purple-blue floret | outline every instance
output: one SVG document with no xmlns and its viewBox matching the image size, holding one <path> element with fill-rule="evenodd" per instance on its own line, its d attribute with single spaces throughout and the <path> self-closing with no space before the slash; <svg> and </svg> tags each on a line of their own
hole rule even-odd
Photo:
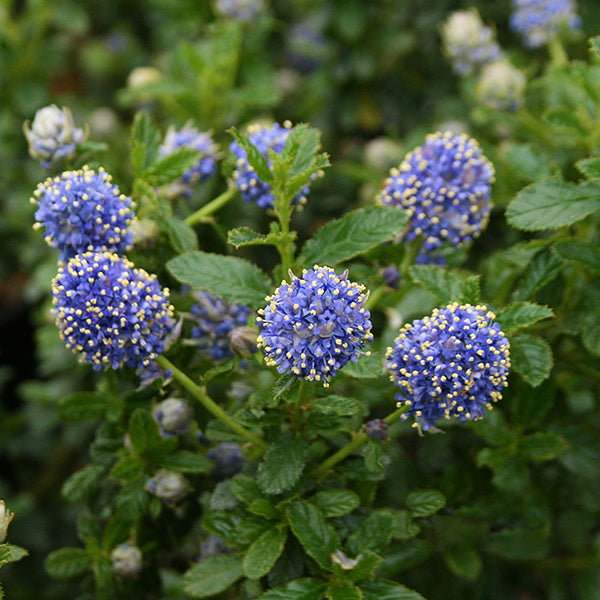
<svg viewBox="0 0 600 600">
<path fill-rule="evenodd" d="M 356 362 L 366 343 L 372 343 L 370 312 L 364 307 L 369 294 L 364 294 L 364 286 L 348 281 L 346 272 L 338 276 L 331 267 L 316 266 L 312 269 L 304 269 L 300 278 L 290 272 L 291 283 L 283 281 L 272 296 L 266 298 L 267 306 L 259 311 L 258 324 L 261 332 L 258 338 L 258 346 L 264 349 L 267 365 L 276 366 L 279 373 L 289 372 L 300 378 L 312 381 L 323 381 L 325 385 L 343 367 L 350 361 Z"/>
<path fill-rule="evenodd" d="M 402 390 L 396 394 L 397 407 L 407 406 L 408 410 L 401 416 L 404 420 L 414 415 L 416 421 L 414 426 L 425 431 L 435 426 L 436 421 L 441 418 L 457 418 L 461 422 L 481 418 L 502 396 L 502 390 L 507 384 L 507 377 L 510 366 L 509 343 L 499 324 L 494 321 L 495 315 L 484 306 L 461 305 L 454 303 L 442 309 L 435 309 L 431 316 L 416 320 L 401 328 L 393 346 L 387 350 L 387 367 L 390 372 L 390 379 Z"/>
</svg>

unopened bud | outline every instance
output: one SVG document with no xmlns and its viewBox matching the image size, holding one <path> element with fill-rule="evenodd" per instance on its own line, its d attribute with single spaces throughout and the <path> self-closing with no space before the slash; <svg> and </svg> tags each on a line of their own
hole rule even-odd
<svg viewBox="0 0 600 600">
<path fill-rule="evenodd" d="M 503 60 L 495 62 L 484 67 L 476 87 L 475 93 L 478 100 L 489 107 L 502 111 L 515 111 L 523 104 L 526 81 L 525 75 L 508 61 Z"/>
<path fill-rule="evenodd" d="M 126 544 L 121 544 L 114 549 L 111 554 L 112 567 L 115 574 L 121 577 L 129 579 L 133 579 L 137 577 L 142 567 L 142 553 L 137 547 Z"/>
<path fill-rule="evenodd" d="M 365 424 L 365 434 L 371 439 L 383 441 L 387 440 L 388 436 L 388 426 L 386 422 L 380 419 L 376 419 L 370 421 Z"/>
<path fill-rule="evenodd" d="M 258 331 L 256 328 L 249 326 L 240 326 L 231 330 L 228 334 L 229 343 L 232 351 L 237 355 L 241 357 L 247 358 L 257 351 L 257 341 Z"/>
<path fill-rule="evenodd" d="M 216 481 L 224 480 L 232 477 L 240 471 L 245 466 L 246 462 L 245 457 L 239 445 L 234 442 L 223 442 L 207 452 L 207 456 L 215 463 L 213 475 Z"/>
<path fill-rule="evenodd" d="M 157 497 L 168 505 L 174 505 L 184 498 L 190 490 L 190 486 L 187 480 L 180 473 L 163 469 L 159 469 L 154 476 L 146 482 L 145 489 L 149 492 Z"/>
<path fill-rule="evenodd" d="M 160 428 L 162 435 L 166 437 L 173 435 L 185 435 L 189 430 L 191 422 L 193 418 L 193 412 L 188 404 L 183 400 L 176 398 L 170 398 L 158 404 L 153 411 L 153 416 Z"/>
</svg>

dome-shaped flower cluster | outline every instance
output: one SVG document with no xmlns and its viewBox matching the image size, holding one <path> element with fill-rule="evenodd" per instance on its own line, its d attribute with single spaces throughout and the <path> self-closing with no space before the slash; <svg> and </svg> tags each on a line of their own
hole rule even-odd
<svg viewBox="0 0 600 600">
<path fill-rule="evenodd" d="M 476 237 L 487 224 L 491 206 L 491 185 L 494 180 L 494 167 L 483 154 L 477 141 L 464 134 L 459 135 L 438 132 L 427 136 L 425 144 L 408 153 L 399 167 L 393 169 L 383 183 L 379 198 L 382 204 L 393 205 L 406 209 L 411 217 L 405 239 L 412 240 L 421 234 L 425 237 L 420 262 L 431 262 L 437 250 L 446 242 L 456 247 Z"/>
<path fill-rule="evenodd" d="M 184 184 L 192 184 L 207 178 L 214 174 L 217 168 L 216 160 L 218 156 L 218 147 L 208 132 L 199 132 L 189 121 L 181 130 L 177 130 L 172 126 L 168 129 L 163 142 L 159 150 L 161 156 L 166 156 L 183 147 L 187 147 L 195 149 L 202 153 L 201 157 L 198 162 L 184 173 L 181 179 Z"/>
<path fill-rule="evenodd" d="M 30 126 L 29 120 L 25 122 L 23 128 L 29 147 L 30 156 L 41 161 L 41 167 L 48 169 L 65 159 L 72 158 L 75 154 L 77 145 L 81 144 L 86 138 L 88 134 L 87 128 L 76 128 L 72 114 L 68 107 L 59 108 L 55 105 L 50 105 L 38 110 Z"/>
<path fill-rule="evenodd" d="M 235 141 L 230 144 L 230 151 L 237 157 L 236 168 L 233 172 L 233 177 L 244 201 L 255 203 L 260 207 L 265 209 L 274 207 L 274 198 L 271 185 L 261 180 L 247 160 L 247 152 Z M 275 122 L 272 126 L 265 126 L 261 124 L 253 124 L 248 129 L 248 138 L 267 160 L 270 166 L 271 162 L 266 151 L 271 150 L 278 154 L 282 152 L 291 129 L 291 123 L 285 122 L 283 126 Z M 309 188 L 305 185 L 293 200 L 295 205 L 305 205 Z"/>
<path fill-rule="evenodd" d="M 30 202 L 39 206 L 35 214 L 36 223 L 33 228 L 45 228 L 44 238 L 50 246 L 58 248 L 61 252 L 60 259 L 65 261 L 77 254 L 88 251 L 112 251 L 120 253 L 132 248 L 133 234 L 129 228 L 135 218 L 132 208 L 133 204 L 132 199 L 120 193 L 109 174 L 101 168 L 97 172 L 85 166 L 81 170 L 64 172 L 59 176 L 50 178 L 38 185 Z"/>
<path fill-rule="evenodd" d="M 192 343 L 197 346 L 204 354 L 216 360 L 222 360 L 232 358 L 233 354 L 228 336 L 235 328 L 246 325 L 250 311 L 248 307 L 241 305 L 230 304 L 205 290 L 201 290 L 193 293 L 196 303 L 190 308 L 190 316 L 195 324 L 191 330 Z"/>
<path fill-rule="evenodd" d="M 135 269 L 131 262 L 112 253 L 87 252 L 76 256 L 60 269 L 52 284 L 53 310 L 60 333 L 68 348 L 93 365 L 95 371 L 104 367 L 116 369 L 122 366 L 145 368 L 163 351 L 165 339 L 174 327 L 173 308 L 168 301 L 169 291 L 162 288 L 154 275 L 150 275 L 141 269 Z"/>
<path fill-rule="evenodd" d="M 498 323 L 493 322 L 495 315 L 484 306 L 460 305 L 455 303 L 443 308 L 434 310 L 431 316 L 416 320 L 402 327 L 393 347 L 387 350 L 387 367 L 391 374 L 390 379 L 402 389 L 396 396 L 398 406 L 408 406 L 410 410 L 401 416 L 404 420 L 411 416 L 416 416 L 416 426 L 426 431 L 439 419 L 456 417 L 462 422 L 481 418 L 502 395 L 501 391 L 507 384 L 507 376 L 510 366 L 509 343 Z"/>
<path fill-rule="evenodd" d="M 442 26 L 441 31 L 443 50 L 452 63 L 455 73 L 462 76 L 467 76 L 483 65 L 497 60 L 501 55 L 501 50 L 495 39 L 495 34 L 492 29 L 484 25 L 476 9 L 457 11 L 451 14 Z"/>
<path fill-rule="evenodd" d="M 316 266 L 312 269 L 303 270 L 301 278 L 290 273 L 291 283 L 282 282 L 273 295 L 266 298 L 267 306 L 259 311 L 260 315 L 257 319 L 261 332 L 258 338 L 258 346 L 264 348 L 267 365 L 277 366 L 278 373 L 290 372 L 298 377 L 311 381 L 322 381 L 327 385 L 328 380 L 351 360 L 355 362 L 367 342 L 372 342 L 370 314 L 365 305 L 368 295 L 364 293 L 364 286 L 348 281 L 346 272 L 338 276 L 332 268 Z"/>
<path fill-rule="evenodd" d="M 574 0 L 513 0 L 514 11 L 510 18 L 510 25 L 513 30 L 521 34 L 524 38 L 525 45 L 530 48 L 538 48 L 549 42 L 563 28 L 574 30 L 581 27 L 581 18 L 577 14 Z"/>
<path fill-rule="evenodd" d="M 475 88 L 475 93 L 478 100 L 484 104 L 496 110 L 505 111 L 515 111 L 523 104 L 526 81 L 524 73 L 505 60 L 499 60 L 484 67 Z"/>
</svg>

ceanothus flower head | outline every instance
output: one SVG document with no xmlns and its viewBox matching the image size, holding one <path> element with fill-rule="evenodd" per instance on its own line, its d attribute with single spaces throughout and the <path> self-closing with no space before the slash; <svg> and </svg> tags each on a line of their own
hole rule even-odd
<svg viewBox="0 0 600 600">
<path fill-rule="evenodd" d="M 87 137 L 88 133 L 87 128 L 76 128 L 74 122 L 71 111 L 68 107 L 59 108 L 55 105 L 50 105 L 38 110 L 31 125 L 28 120 L 24 122 L 23 129 L 28 143 L 30 156 L 41 161 L 41 167 L 48 169 L 65 159 L 72 158 L 75 154 L 77 145 L 81 144 Z"/>
<path fill-rule="evenodd" d="M 370 313 L 364 306 L 368 297 L 364 286 L 348 281 L 346 272 L 338 276 L 332 268 L 316 266 L 312 269 L 304 269 L 300 278 L 290 271 L 291 283 L 283 281 L 273 294 L 266 298 L 267 306 L 259 311 L 257 322 L 261 332 L 258 338 L 258 346 L 264 349 L 268 366 L 276 366 L 279 373 L 291 372 L 299 378 L 311 381 L 323 381 L 326 386 L 331 378 L 350 361 L 356 362 L 366 343 L 372 343 Z"/>
<path fill-rule="evenodd" d="M 497 60 L 501 55 L 501 50 L 495 39 L 495 33 L 491 28 L 484 26 L 477 9 L 458 11 L 451 14 L 441 27 L 443 50 L 452 63 L 455 73 L 462 76 L 467 76 L 483 65 Z"/>
<path fill-rule="evenodd" d="M 159 469 L 145 484 L 145 490 L 154 495 L 164 502 L 167 506 L 173 506 L 180 502 L 191 490 L 191 486 L 187 480 L 181 473 L 164 469 Z"/>
<path fill-rule="evenodd" d="M 153 417 L 159 426 L 160 432 L 163 437 L 169 437 L 175 435 L 185 435 L 189 431 L 191 422 L 194 416 L 191 408 L 184 400 L 173 397 L 160 402 L 153 410 Z"/>
<path fill-rule="evenodd" d="M 237 186 L 241 193 L 242 197 L 246 202 L 255 203 L 260 207 L 265 209 L 274 207 L 274 198 L 270 184 L 262 181 L 247 160 L 247 152 L 241 147 L 237 141 L 233 141 L 230 146 L 231 152 L 237 157 L 235 169 L 232 174 Z M 283 150 L 292 127 L 291 122 L 287 121 L 282 126 L 278 123 L 268 126 L 257 123 L 250 125 L 247 131 L 249 140 L 265 158 L 271 167 L 271 161 L 268 155 L 268 149 L 280 154 Z M 309 186 L 304 186 L 293 200 L 294 204 L 301 206 L 306 203 L 306 196 L 309 191 Z"/>
<path fill-rule="evenodd" d="M 515 111 L 523 104 L 526 81 L 525 75 L 508 61 L 500 60 L 485 66 L 482 70 L 475 89 L 476 98 L 484 104 L 494 109 L 502 111 Z"/>
<path fill-rule="evenodd" d="M 502 396 L 502 388 L 507 385 L 507 377 L 510 366 L 509 343 L 498 323 L 493 322 L 495 315 L 484 306 L 461 305 L 454 303 L 442 309 L 435 309 L 431 316 L 416 320 L 401 328 L 393 346 L 387 350 L 387 367 L 390 372 L 390 379 L 402 390 L 396 394 L 397 406 L 408 406 L 410 410 L 401 416 L 404 420 L 412 416 L 416 418 L 414 426 L 426 431 L 434 426 L 438 419 L 456 417 L 461 422 L 481 418 Z"/>
<path fill-rule="evenodd" d="M 112 568 L 114 573 L 119 576 L 128 579 L 133 579 L 137 577 L 142 567 L 142 554 L 138 547 L 128 544 L 121 544 L 112 550 L 111 555 Z"/>
<path fill-rule="evenodd" d="M 576 8 L 574 0 L 513 0 L 514 10 L 510 17 L 510 27 L 523 36 L 525 45 L 530 48 L 538 48 L 549 42 L 553 38 L 564 28 L 574 30 L 581 27 L 581 18 L 576 13 Z"/>
<path fill-rule="evenodd" d="M 246 325 L 251 310 L 247 307 L 242 305 L 230 304 L 206 290 L 201 290 L 191 293 L 196 302 L 191 308 L 189 315 L 195 324 L 190 331 L 192 339 L 187 343 L 197 345 L 201 352 L 215 360 L 224 360 L 234 357 L 230 344 L 229 335 L 235 328 Z"/>
<path fill-rule="evenodd" d="M 90 362 L 96 371 L 104 367 L 116 369 L 124 366 L 147 368 L 164 349 L 165 339 L 174 327 L 173 309 L 168 300 L 169 290 L 161 287 L 155 275 L 150 275 L 142 269 L 136 269 L 129 260 L 109 252 L 88 252 L 74 257 L 65 265 L 60 268 L 52 283 L 53 311 L 60 334 L 67 347 L 80 356 L 80 360 Z"/>
<path fill-rule="evenodd" d="M 214 466 L 213 475 L 216 481 L 220 481 L 231 478 L 244 468 L 246 464 L 245 456 L 240 446 L 235 442 L 222 442 L 207 452 L 207 457 L 214 462 Z"/>
<path fill-rule="evenodd" d="M 435 262 L 436 251 L 446 242 L 457 247 L 477 237 L 487 224 L 491 206 L 491 186 L 494 180 L 494 169 L 492 163 L 483 155 L 478 142 L 465 134 L 455 135 L 449 132 L 438 132 L 427 136 L 425 144 L 408 153 L 399 167 L 391 170 L 389 176 L 385 179 L 378 200 L 385 205 L 394 205 L 406 210 L 411 217 L 405 239 L 411 241 L 421 234 L 425 237 L 422 252 L 417 262 Z"/>
<path fill-rule="evenodd" d="M 97 171 L 92 170 L 85 166 L 80 170 L 63 172 L 60 176 L 50 178 L 38 185 L 30 202 L 38 206 L 35 216 L 34 229 L 45 228 L 44 240 L 51 246 L 61 250 L 60 260 L 65 261 L 80 253 L 88 251 L 112 251 L 120 253 L 131 249 L 133 241 L 133 232 L 129 229 L 135 218 L 132 199 L 120 193 L 119 188 L 113 183 L 110 175 L 101 168 Z"/>
<path fill-rule="evenodd" d="M 215 9 L 220 17 L 225 18 L 232 19 L 243 22 L 250 22 L 256 19 L 264 10 L 264 0 L 215 0 Z"/>
<path fill-rule="evenodd" d="M 178 149 L 184 147 L 194 148 L 203 154 L 198 162 L 184 173 L 181 180 L 184 184 L 192 184 L 207 178 L 214 174 L 217 168 L 216 161 L 218 154 L 218 146 L 213 140 L 210 133 L 206 132 L 200 132 L 194 127 L 191 121 L 184 125 L 182 129 L 176 130 L 174 126 L 169 127 L 164 140 L 159 150 L 161 156 L 166 156 Z"/>
</svg>

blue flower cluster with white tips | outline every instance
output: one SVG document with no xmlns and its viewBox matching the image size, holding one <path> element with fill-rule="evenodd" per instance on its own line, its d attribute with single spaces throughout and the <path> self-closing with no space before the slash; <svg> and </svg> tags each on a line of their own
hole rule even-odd
<svg viewBox="0 0 600 600">
<path fill-rule="evenodd" d="M 244 201 L 251 203 L 255 203 L 260 207 L 265 209 L 274 207 L 274 198 L 270 184 L 262 181 L 247 160 L 247 152 L 235 141 L 230 144 L 230 151 L 237 157 L 236 168 L 233 172 L 233 177 Z M 271 167 L 271 162 L 266 151 L 271 150 L 278 154 L 282 152 L 291 129 L 291 123 L 285 122 L 283 127 L 276 122 L 271 127 L 258 124 L 251 125 L 248 129 L 248 137 L 250 141 L 262 154 Z M 304 186 L 294 199 L 294 204 L 302 206 L 306 203 L 306 196 L 309 191 L 309 186 Z"/>
<path fill-rule="evenodd" d="M 145 368 L 163 351 L 165 339 L 174 327 L 173 308 L 168 301 L 169 289 L 162 289 L 155 275 L 150 275 L 141 269 L 135 269 L 131 262 L 113 253 L 105 252 L 88 252 L 76 256 L 60 268 L 52 283 L 53 309 L 61 336 L 68 348 L 93 365 L 94 370 L 99 370 L 103 367 L 116 369 L 125 366 Z"/>
<path fill-rule="evenodd" d="M 35 216 L 36 222 L 34 228 L 45 228 L 44 238 L 49 245 L 57 248 L 61 251 L 60 260 L 65 261 L 80 253 L 88 251 L 112 251 L 120 253 L 132 248 L 133 232 L 129 229 L 136 216 L 132 211 L 133 201 L 121 193 L 109 174 L 101 168 L 97 172 L 85 166 L 80 170 L 63 172 L 59 177 L 52 177 L 37 186 L 31 201 L 38 206 Z"/>
<path fill-rule="evenodd" d="M 523 35 L 525 44 L 528 48 L 538 48 L 549 42 L 563 28 L 574 30 L 581 27 L 581 18 L 576 13 L 575 1 L 571 0 L 513 0 L 514 11 L 510 18 L 510 25 L 513 30 Z"/>
<path fill-rule="evenodd" d="M 484 306 L 459 305 L 455 303 L 441 309 L 435 309 L 431 316 L 416 320 L 400 329 L 395 345 L 387 350 L 387 367 L 391 374 L 390 379 L 403 390 L 396 395 L 397 405 L 410 407 L 402 418 L 417 417 L 414 426 L 426 431 L 435 426 L 437 419 L 457 417 L 460 422 L 481 418 L 492 405 L 502 397 L 501 391 L 507 384 L 507 376 L 510 366 L 509 343 L 498 323 L 493 322 L 495 315 Z"/>
<path fill-rule="evenodd" d="M 492 29 L 484 25 L 476 9 L 457 11 L 451 14 L 441 29 L 443 48 L 444 52 L 451 61 L 456 74 L 463 76 L 469 75 L 482 66 L 499 59 L 502 53 L 500 48 L 495 39 L 495 34 Z"/>
<path fill-rule="evenodd" d="M 454 135 L 449 132 L 439 132 L 427 136 L 425 144 L 407 154 L 400 166 L 391 170 L 389 176 L 384 180 L 379 198 L 381 204 L 397 206 L 406 209 L 411 217 L 406 237 L 410 241 L 422 234 L 425 238 L 422 250 L 417 262 L 436 262 L 436 251 L 446 242 L 457 247 L 478 236 L 487 224 L 491 206 L 491 186 L 494 180 L 494 169 L 492 164 L 483 154 L 477 141 L 464 134 Z"/>
<path fill-rule="evenodd" d="M 190 315 L 196 324 L 191 330 L 192 343 L 197 346 L 205 354 L 216 360 L 232 359 L 233 355 L 228 335 L 235 328 L 246 325 L 250 311 L 248 307 L 241 305 L 230 304 L 205 290 L 201 290 L 193 293 L 196 303 L 190 308 Z"/>
<path fill-rule="evenodd" d="M 199 132 L 189 121 L 181 130 L 177 130 L 172 126 L 168 129 L 164 140 L 159 150 L 161 156 L 166 156 L 178 149 L 184 147 L 188 147 L 200 151 L 202 155 L 198 163 L 186 171 L 183 175 L 181 179 L 184 184 L 192 184 L 212 176 L 216 171 L 217 167 L 216 160 L 218 156 L 218 147 L 214 142 L 209 132 Z"/>
<path fill-rule="evenodd" d="M 370 314 L 365 305 L 368 295 L 364 293 L 364 286 L 348 281 L 346 272 L 338 276 L 332 268 L 315 265 L 313 269 L 303 270 L 300 278 L 290 272 L 291 283 L 283 281 L 272 296 L 266 298 L 267 306 L 259 311 L 258 323 L 261 331 L 257 344 L 264 349 L 268 366 L 277 366 L 278 373 L 290 372 L 298 377 L 311 381 L 323 381 L 325 385 L 337 372 L 351 360 L 356 362 L 366 343 L 372 342 Z"/>
</svg>

